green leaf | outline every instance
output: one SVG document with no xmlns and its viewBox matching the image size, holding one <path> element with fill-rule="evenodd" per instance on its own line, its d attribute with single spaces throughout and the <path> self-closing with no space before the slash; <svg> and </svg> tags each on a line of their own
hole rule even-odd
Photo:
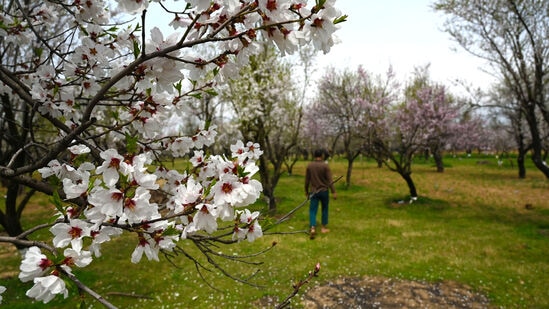
<svg viewBox="0 0 549 309">
<path fill-rule="evenodd" d="M 140 50 L 138 42 L 135 39 L 133 42 L 133 54 L 135 58 L 138 58 L 140 54 Z"/>
<path fill-rule="evenodd" d="M 35 47 L 34 52 L 36 56 L 36 57 L 40 58 L 41 57 L 43 53 L 43 49 L 41 48 L 36 48 Z"/>
<path fill-rule="evenodd" d="M 208 89 L 206 89 L 205 92 L 209 95 L 213 96 L 217 96 L 218 94 L 218 92 L 217 92 L 212 88 Z"/>
<path fill-rule="evenodd" d="M 162 235 L 167 236 L 176 236 L 181 234 L 181 231 L 172 226 L 167 227 L 162 233 Z"/>
<path fill-rule="evenodd" d="M 50 199 L 50 202 L 54 205 L 56 209 L 64 215 L 66 214 L 63 206 L 63 202 L 57 190 L 55 190 L 54 189 L 53 194 Z"/>
<path fill-rule="evenodd" d="M 126 146 L 128 153 L 132 153 L 133 154 L 137 153 L 137 145 L 138 137 L 136 136 L 134 136 L 128 133 L 127 132 L 125 136 L 126 140 Z"/>
<path fill-rule="evenodd" d="M 343 15 L 334 19 L 333 24 L 336 24 L 347 21 L 348 15 Z"/>
<path fill-rule="evenodd" d="M 178 96 L 181 96 L 182 90 L 182 83 L 181 79 L 178 83 L 174 84 L 173 83 L 174 88 L 178 91 Z"/>
</svg>

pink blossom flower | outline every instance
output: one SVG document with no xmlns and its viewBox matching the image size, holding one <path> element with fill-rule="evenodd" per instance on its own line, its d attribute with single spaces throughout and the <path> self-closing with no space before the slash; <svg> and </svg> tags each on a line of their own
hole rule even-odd
<svg viewBox="0 0 549 309">
<path fill-rule="evenodd" d="M 254 161 L 259 159 L 259 158 L 263 153 L 264 152 L 260 149 L 260 145 L 258 143 L 254 143 L 250 141 L 248 141 L 246 146 L 248 150 L 249 154 L 248 155 L 249 158 L 254 160 Z"/>
<path fill-rule="evenodd" d="M 255 161 L 259 159 L 263 152 L 260 148 L 260 145 L 257 143 L 249 142 L 244 146 L 243 141 L 237 141 L 236 144 L 230 146 L 233 158 L 237 158 L 238 163 L 241 164 L 246 163 L 250 160 Z"/>
<path fill-rule="evenodd" d="M 87 191 L 89 186 L 89 181 L 90 175 L 89 171 L 85 170 L 80 170 L 80 169 L 75 172 L 73 177 L 77 179 L 63 178 L 62 183 L 63 181 L 63 190 L 65 193 L 67 199 L 71 199 L 79 197 Z M 85 165 L 80 166 L 85 168 Z"/>
<path fill-rule="evenodd" d="M 259 197 L 262 191 L 262 185 L 259 181 L 255 179 L 251 179 L 250 176 L 247 176 L 241 179 L 242 185 L 241 189 L 243 193 L 242 195 L 242 199 L 239 203 L 235 203 L 234 206 L 237 207 L 246 206 L 251 204 L 255 202 Z"/>
<path fill-rule="evenodd" d="M 192 137 L 194 143 L 194 147 L 198 149 L 200 149 L 204 146 L 210 146 L 215 142 L 215 138 L 217 134 L 216 128 L 218 128 L 214 125 L 211 125 L 207 130 L 201 129 L 197 134 Z"/>
<path fill-rule="evenodd" d="M 168 170 L 167 172 L 163 173 L 161 173 L 157 172 L 157 175 L 161 174 L 161 176 L 158 176 L 164 178 L 165 181 L 162 187 L 162 189 L 166 191 L 166 192 L 170 192 L 177 189 L 179 186 L 185 182 L 185 180 L 188 176 L 186 172 L 182 173 L 180 173 L 176 170 Z"/>
<path fill-rule="evenodd" d="M 247 154 L 248 148 L 244 146 L 243 142 L 240 140 L 239 140 L 234 144 L 230 145 L 230 149 L 232 153 L 232 157 L 238 158 L 241 156 L 247 157 L 246 152 Z M 243 161 L 241 158 L 239 161 Z"/>
</svg>

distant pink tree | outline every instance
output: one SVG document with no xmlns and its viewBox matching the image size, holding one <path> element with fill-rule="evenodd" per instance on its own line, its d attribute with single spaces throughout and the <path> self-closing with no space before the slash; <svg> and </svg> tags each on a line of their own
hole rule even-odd
<svg viewBox="0 0 549 309">
<path fill-rule="evenodd" d="M 471 110 L 466 110 L 459 113 L 459 117 L 453 127 L 454 132 L 449 138 L 445 147 L 454 151 L 464 151 L 469 153 L 476 149 L 497 148 L 498 141 L 496 140 L 502 136 L 495 128 L 489 129 L 486 125 L 487 120 L 480 115 L 476 114 Z"/>
<path fill-rule="evenodd" d="M 330 67 L 319 82 L 317 98 L 311 108 L 306 111 L 306 127 L 312 139 L 316 140 L 318 145 L 325 145 L 329 142 L 332 152 L 342 152 L 347 160 L 346 185 L 350 185 L 354 160 L 362 153 L 366 152 L 370 155 L 371 136 L 368 125 L 375 112 L 379 107 L 374 104 L 369 104 L 365 102 L 378 102 L 384 100 L 391 95 L 393 79 L 393 74 L 390 68 L 386 78 L 375 76 L 360 66 L 356 71 L 346 70 L 339 71 Z"/>
<path fill-rule="evenodd" d="M 401 175 L 408 185 L 412 201 L 417 198 L 417 190 L 411 176 L 413 158 L 420 152 L 428 150 L 433 154 L 439 173 L 444 171 L 442 156 L 444 150 L 456 145 L 472 147 L 467 141 L 472 141 L 478 146 L 480 123 L 472 118 L 471 114 L 463 111 L 462 104 L 449 94 L 444 86 L 431 82 L 428 77 L 427 67 L 417 71 L 413 80 L 403 88 L 397 81 L 390 67 L 385 76 L 376 76 L 359 66 L 357 71 L 329 69 L 320 82 L 318 95 L 316 101 L 308 111 L 307 124 L 311 137 L 317 139 L 319 144 L 328 141 L 332 141 L 332 149 L 341 149 L 348 161 L 347 176 L 347 183 L 350 183 L 353 161 L 359 154 L 364 153 L 376 159 L 380 165 L 384 165 Z"/>
<path fill-rule="evenodd" d="M 457 111 L 449 105 L 445 88 L 440 86 L 427 86 L 418 89 L 405 97 L 402 103 L 398 104 L 394 102 L 370 102 L 370 110 L 377 111 L 378 117 L 370 118 L 369 126 L 373 133 L 373 147 L 380 155 L 388 159 L 382 162 L 391 170 L 399 173 L 406 182 L 410 191 L 411 200 L 415 200 L 418 196 L 416 187 L 412 178 L 412 164 L 414 155 L 427 148 L 433 147 L 442 148 L 445 142 L 455 128 L 454 123 Z"/>
</svg>

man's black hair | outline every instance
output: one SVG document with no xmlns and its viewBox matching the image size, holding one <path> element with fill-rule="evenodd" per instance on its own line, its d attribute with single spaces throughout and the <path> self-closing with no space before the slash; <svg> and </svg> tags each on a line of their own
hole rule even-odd
<svg viewBox="0 0 549 309">
<path fill-rule="evenodd" d="M 320 157 L 324 158 L 325 153 L 327 153 L 322 149 L 316 149 L 314 152 L 314 156 L 315 158 Z"/>
</svg>

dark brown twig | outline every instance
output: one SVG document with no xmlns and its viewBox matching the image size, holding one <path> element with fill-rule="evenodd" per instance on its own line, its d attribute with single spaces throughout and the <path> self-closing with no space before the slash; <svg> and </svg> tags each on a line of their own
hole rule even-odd
<svg viewBox="0 0 549 309">
<path fill-rule="evenodd" d="M 299 292 L 300 288 L 309 282 L 312 278 L 317 276 L 317 275 L 320 270 L 320 263 L 317 263 L 313 271 L 309 272 L 308 276 L 304 279 L 293 285 L 293 292 L 289 295 L 279 304 L 274 308 L 279 309 L 287 307 L 290 303 L 291 298 L 293 298 Z"/>
</svg>

